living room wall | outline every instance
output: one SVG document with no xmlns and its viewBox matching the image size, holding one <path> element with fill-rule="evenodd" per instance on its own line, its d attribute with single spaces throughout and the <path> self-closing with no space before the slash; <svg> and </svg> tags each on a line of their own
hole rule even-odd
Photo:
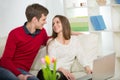
<svg viewBox="0 0 120 80">
<path fill-rule="evenodd" d="M 57 0 L 0 0 L 0 37 L 7 36 L 10 31 L 11 30 L 16 27 L 23 25 L 26 20 L 25 13 L 24 15 L 25 11 L 25 10 L 27 6 L 28 5 L 32 3 L 39 3 L 43 5 L 48 8 L 49 12 L 50 12 L 47 19 L 47 23 L 44 27 L 46 28 L 48 35 L 51 35 L 51 22 L 53 21 L 51 21 L 54 15 L 59 14 L 64 14 L 63 7 L 63 3 L 62 1 L 64 0 L 55 1 Z M 57 4 L 53 4 L 53 2 L 55 3 Z"/>
</svg>

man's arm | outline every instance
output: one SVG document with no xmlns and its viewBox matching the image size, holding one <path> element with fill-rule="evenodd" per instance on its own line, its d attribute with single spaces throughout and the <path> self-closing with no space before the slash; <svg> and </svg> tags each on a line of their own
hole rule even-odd
<svg viewBox="0 0 120 80">
<path fill-rule="evenodd" d="M 17 70 L 16 66 L 14 65 L 13 60 L 13 59 L 15 55 L 16 45 L 15 41 L 16 43 L 15 37 L 13 32 L 10 32 L 9 36 L 8 34 L 8 37 L 5 48 L 3 55 L 1 59 L 1 64 L 0 65 L 5 68 L 9 70 L 15 74 L 16 76 L 20 74 L 21 74 L 21 72 Z"/>
</svg>

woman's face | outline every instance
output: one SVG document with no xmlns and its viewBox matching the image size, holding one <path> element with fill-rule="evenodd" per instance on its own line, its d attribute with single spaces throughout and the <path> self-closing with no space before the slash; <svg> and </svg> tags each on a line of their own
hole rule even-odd
<svg viewBox="0 0 120 80">
<path fill-rule="evenodd" d="M 53 28 L 54 32 L 59 33 L 63 32 L 62 31 L 62 25 L 60 19 L 57 17 L 53 19 Z"/>
</svg>

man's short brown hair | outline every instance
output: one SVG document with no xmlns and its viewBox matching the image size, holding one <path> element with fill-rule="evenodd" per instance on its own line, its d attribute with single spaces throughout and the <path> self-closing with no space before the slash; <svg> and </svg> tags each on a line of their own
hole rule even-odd
<svg viewBox="0 0 120 80">
<path fill-rule="evenodd" d="M 26 13 L 26 17 L 29 23 L 31 21 L 33 17 L 35 17 L 39 20 L 40 19 L 42 14 L 45 14 L 43 15 L 47 16 L 49 12 L 48 9 L 41 5 L 36 3 L 37 4 L 32 4 L 27 7 L 26 10 L 25 15 Z"/>
</svg>

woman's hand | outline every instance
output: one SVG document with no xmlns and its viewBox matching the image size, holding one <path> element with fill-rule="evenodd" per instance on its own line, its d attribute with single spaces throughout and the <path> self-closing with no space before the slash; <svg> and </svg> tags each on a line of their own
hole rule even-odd
<svg viewBox="0 0 120 80">
<path fill-rule="evenodd" d="M 92 74 L 92 71 L 89 66 L 87 66 L 86 65 L 85 70 L 87 74 Z"/>
<path fill-rule="evenodd" d="M 60 71 L 65 75 L 68 80 L 75 80 L 75 78 L 68 70 L 61 68 L 59 68 L 58 71 Z"/>
<path fill-rule="evenodd" d="M 25 75 L 22 74 L 18 75 L 19 80 L 27 80 L 27 78 L 33 76 L 31 75 Z"/>
</svg>

